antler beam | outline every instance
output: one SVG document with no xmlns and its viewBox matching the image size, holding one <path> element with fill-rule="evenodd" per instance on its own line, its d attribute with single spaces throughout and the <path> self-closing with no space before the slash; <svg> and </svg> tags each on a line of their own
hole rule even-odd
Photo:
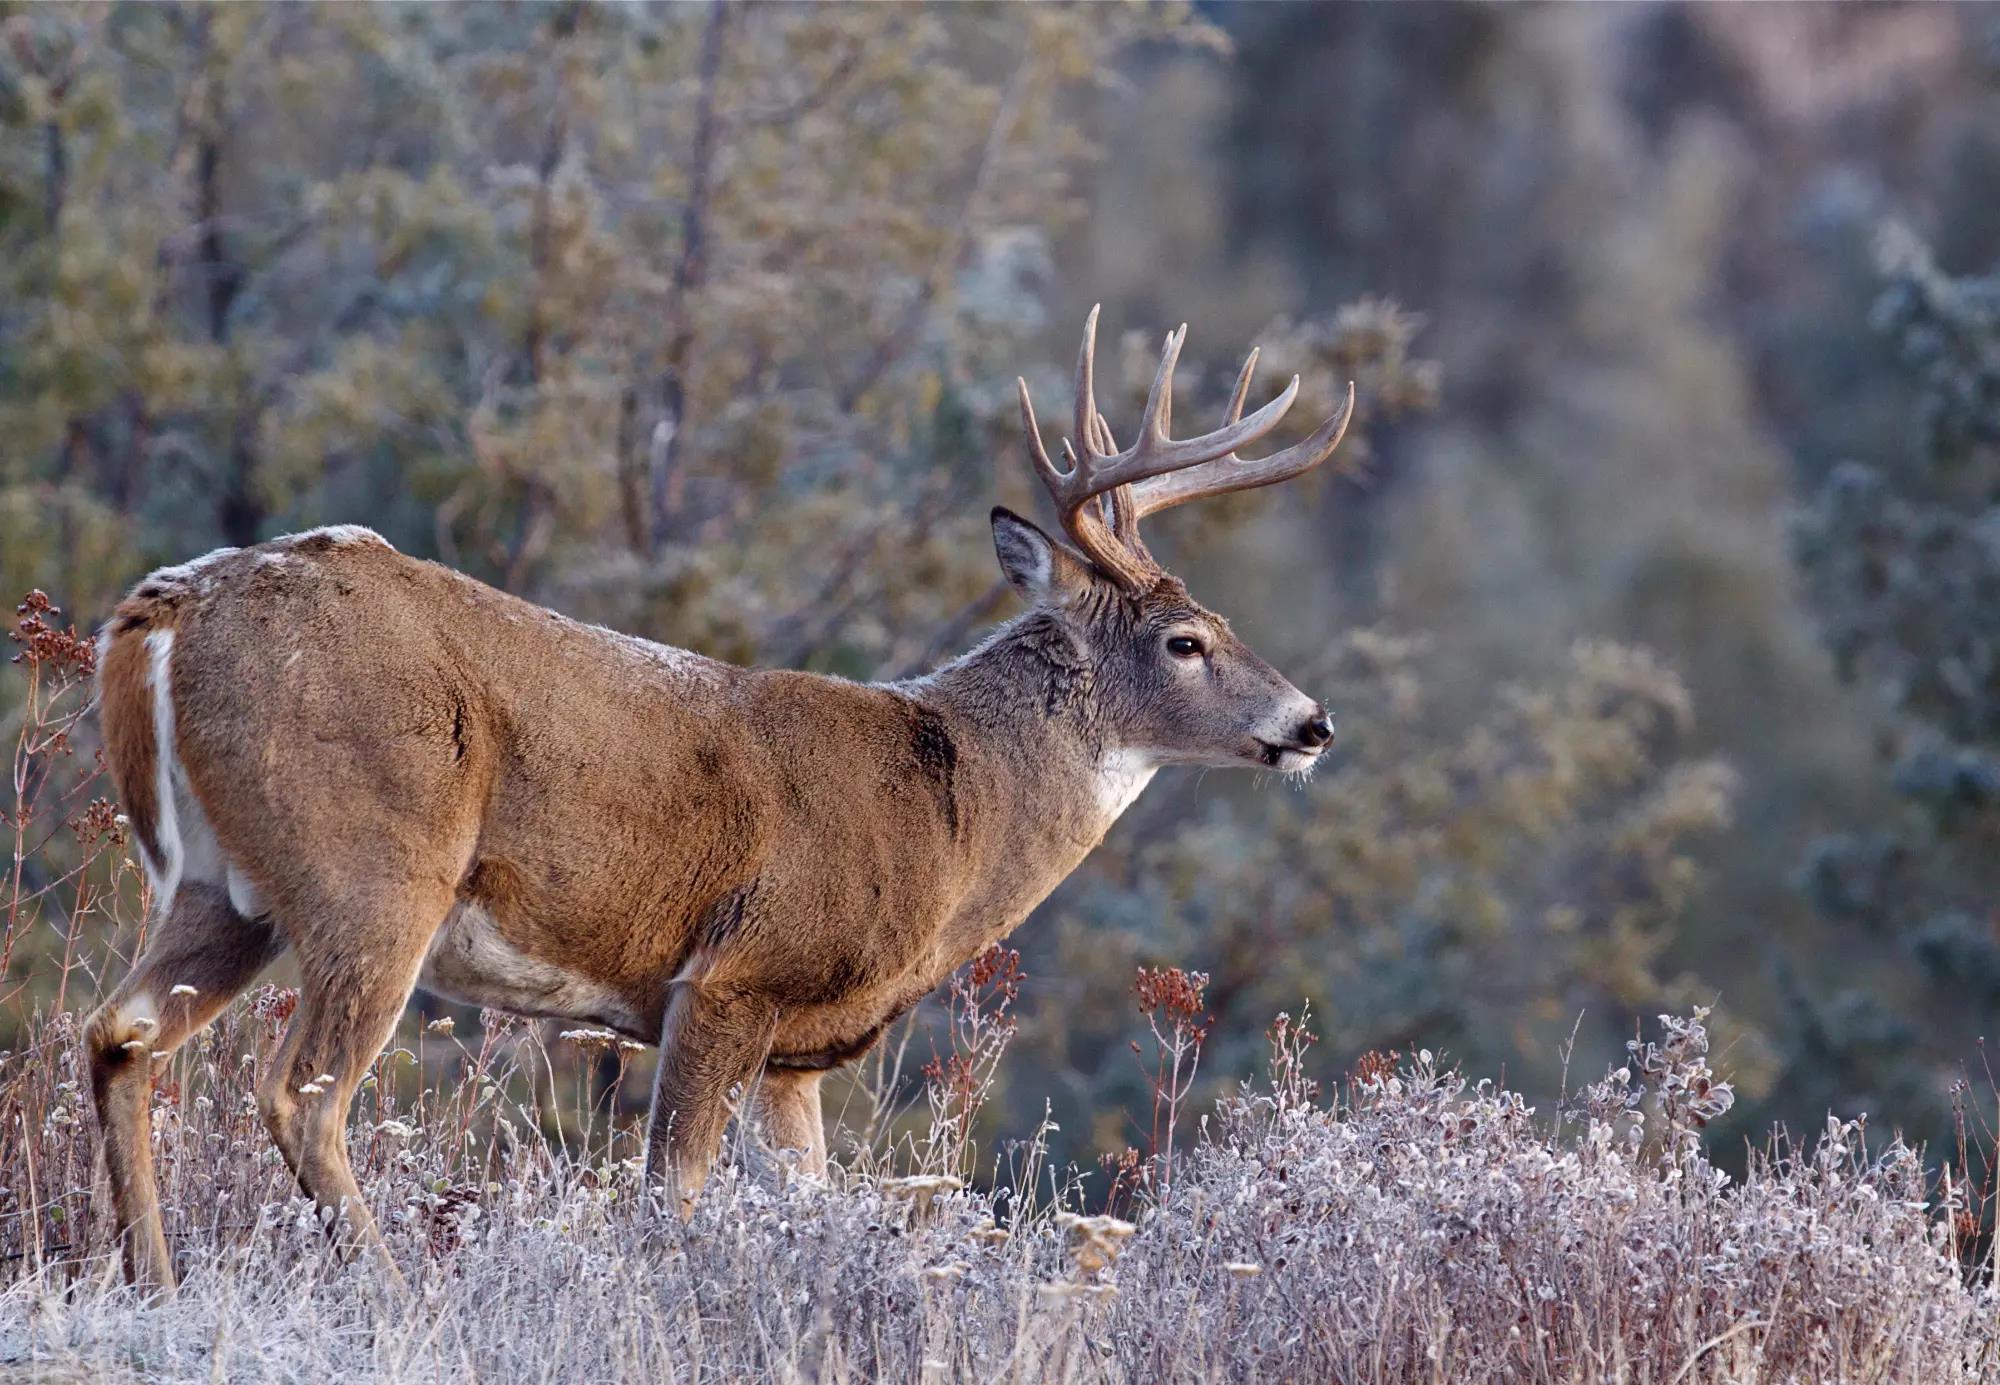
<svg viewBox="0 0 2000 1385">
<path fill-rule="evenodd" d="M 1167 336 L 1134 443 L 1120 452 L 1094 399 L 1094 352 L 1099 308 L 1094 306 L 1087 319 L 1076 371 L 1074 439 L 1063 444 L 1066 469 L 1058 469 L 1046 453 L 1025 379 L 1016 382 L 1033 467 L 1058 507 L 1066 533 L 1096 565 L 1128 588 L 1141 588 L 1160 574 L 1136 532 L 1139 518 L 1195 498 L 1273 484 L 1309 470 L 1337 448 L 1353 411 L 1353 385 L 1341 407 L 1306 440 L 1263 459 L 1242 460 L 1235 451 L 1261 438 L 1279 424 L 1297 397 L 1300 379 L 1295 375 L 1276 398 L 1246 418 L 1241 416 L 1258 355 L 1254 348 L 1239 375 L 1220 429 L 1181 441 L 1170 438 L 1173 375 L 1187 331 L 1185 323 Z"/>
</svg>

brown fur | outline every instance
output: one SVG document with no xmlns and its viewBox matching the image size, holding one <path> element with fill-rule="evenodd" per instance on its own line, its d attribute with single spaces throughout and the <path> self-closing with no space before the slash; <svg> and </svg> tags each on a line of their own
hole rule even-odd
<svg viewBox="0 0 2000 1385">
<path fill-rule="evenodd" d="M 90 1045 L 114 1193 L 134 1277 L 171 1283 L 143 1134 L 149 1056 L 185 1039 L 285 947 L 302 971 L 301 1003 L 259 1104 L 285 1159 L 354 1245 L 380 1246 L 346 1158 L 342 1129 L 351 1096 L 417 984 L 527 1013 L 589 1018 L 663 1046 L 648 1164 L 692 1197 L 717 1151 L 735 1088 L 754 1089 L 765 1132 L 824 1167 L 818 1084 L 824 1070 L 864 1053 L 888 1021 L 1017 923 L 1094 847 L 1155 762 L 1256 763 L 1314 707 L 1166 577 L 1147 593 L 1125 592 L 1030 525 L 996 516 L 1004 563 L 1037 608 L 934 676 L 880 687 L 799 672 L 746 670 L 584 626 L 357 534 L 282 539 L 147 579 L 114 618 L 105 657 L 104 725 L 117 782 L 143 842 L 156 827 L 155 756 L 175 754 L 192 793 L 181 835 L 212 832 L 223 866 L 191 864 L 134 973 L 90 1023 Z M 154 747 L 144 637 L 170 625 L 174 747 Z M 1161 652 L 1168 632 L 1197 631 L 1210 653 L 1195 662 Z M 150 1006 L 157 1027 L 135 1032 L 134 1014 Z M 200 994 L 170 1001 L 182 981 Z"/>
<path fill-rule="evenodd" d="M 170 628 L 172 612 L 135 595 L 120 605 L 98 669 L 98 693 L 107 759 L 115 786 L 138 845 L 158 870 L 163 857 L 159 840 L 159 805 L 156 795 L 156 749 L 152 699 L 148 681 L 150 663 L 143 634 L 154 627 Z"/>
</svg>

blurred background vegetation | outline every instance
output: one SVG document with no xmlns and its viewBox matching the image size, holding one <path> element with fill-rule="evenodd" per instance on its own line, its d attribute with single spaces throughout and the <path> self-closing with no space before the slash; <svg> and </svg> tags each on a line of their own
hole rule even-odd
<svg viewBox="0 0 2000 1385">
<path fill-rule="evenodd" d="M 1311 1006 L 1328 1075 L 1370 1049 L 1433 1047 L 1553 1097 L 1570 1034 L 1601 1054 L 1653 1011 L 1719 1001 L 1719 1058 L 1741 1095 L 1720 1145 L 1779 1120 L 1817 1129 L 1829 1107 L 1938 1139 L 2000 988 L 2000 10 L 1986 6 L 921 5 L 64 5 L 0 6 L 0 589 L 42 588 L 87 628 L 150 566 L 322 522 L 349 521 L 568 613 L 732 659 L 878 677 L 920 670 L 1008 612 L 985 530 L 989 504 L 1037 505 L 1011 406 L 1013 375 L 1060 399 L 1084 311 L 1101 299 L 1130 418 L 1164 327 L 1193 322 L 1182 396 L 1214 403 L 1252 341 L 1270 380 L 1303 373 L 1305 419 L 1358 379 L 1357 469 L 1168 516 L 1154 548 L 1263 653 L 1336 707 L 1338 759 L 1296 792 L 1246 775 L 1163 775 L 1086 867 L 1022 929 L 1021 1028 L 988 1135 L 1026 1135 L 1049 1102 L 1073 1158 L 1142 1143 L 1147 1082 L 1131 1051 L 1134 968 L 1172 962 L 1210 974 L 1209 1081 L 1246 1075 L 1274 1013 Z M 14 953 L 6 994 L 54 995 L 64 920 L 49 914 Z"/>
</svg>

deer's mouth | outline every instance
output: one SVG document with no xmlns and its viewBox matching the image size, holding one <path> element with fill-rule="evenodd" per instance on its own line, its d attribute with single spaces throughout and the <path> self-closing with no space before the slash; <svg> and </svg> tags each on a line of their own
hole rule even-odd
<svg viewBox="0 0 2000 1385">
<path fill-rule="evenodd" d="M 1286 773 L 1300 773 L 1314 765 L 1322 752 L 1323 747 L 1313 747 L 1300 744 L 1280 744 L 1253 737 L 1257 750 L 1254 757 L 1259 765 Z"/>
</svg>

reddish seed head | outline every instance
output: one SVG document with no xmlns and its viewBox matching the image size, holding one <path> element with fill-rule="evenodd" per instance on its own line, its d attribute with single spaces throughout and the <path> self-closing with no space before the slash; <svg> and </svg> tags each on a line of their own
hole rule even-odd
<svg viewBox="0 0 2000 1385">
<path fill-rule="evenodd" d="M 1363 1054 L 1356 1060 L 1352 1074 L 1353 1080 L 1362 1085 L 1368 1085 L 1384 1081 L 1395 1074 L 1395 1066 L 1401 1055 L 1399 1051 L 1391 1049 L 1386 1051 L 1371 1050 Z"/>
<path fill-rule="evenodd" d="M 22 648 L 13 661 L 35 667 L 48 667 L 60 676 L 83 678 L 95 672 L 96 648 L 92 641 L 78 633 L 73 625 L 63 627 L 55 624 L 61 613 L 39 589 L 30 591 L 17 608 L 18 622 L 8 637 Z"/>
<path fill-rule="evenodd" d="M 972 961 L 967 970 L 967 978 L 975 991 L 984 991 L 991 986 L 1001 997 L 1010 1002 L 1017 998 L 1019 986 L 1022 976 L 1019 952 L 995 943 Z"/>
<path fill-rule="evenodd" d="M 124 846 L 126 836 L 115 805 L 108 799 L 96 798 L 89 803 L 84 812 L 70 822 L 70 828 L 80 842 L 87 846 L 106 841 L 115 846 Z"/>
<path fill-rule="evenodd" d="M 1134 988 L 1141 1012 L 1150 1015 L 1163 1011 L 1173 1020 L 1190 1021 L 1200 1018 L 1205 1004 L 1204 993 L 1210 977 L 1205 973 L 1183 971 L 1180 967 L 1153 968 L 1139 967 Z"/>
</svg>

